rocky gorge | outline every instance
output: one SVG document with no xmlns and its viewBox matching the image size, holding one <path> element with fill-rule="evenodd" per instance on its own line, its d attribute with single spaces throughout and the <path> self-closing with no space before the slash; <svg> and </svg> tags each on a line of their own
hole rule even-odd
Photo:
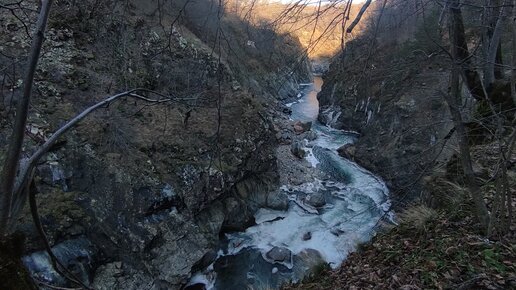
<svg viewBox="0 0 516 290">
<path fill-rule="evenodd" d="M 31 35 L 39 9 L 53 1 L 1 3 L 0 8 L 0 116 L 0 162 L 8 165 L 17 133 L 22 136 L 16 165 L 22 173 L 28 159 L 81 112 L 90 114 L 53 142 L 42 158 L 38 158 L 26 184 L 15 169 L 4 164 L 0 184 L 4 189 L 6 173 L 12 173 L 21 198 L 10 200 L 4 191 L 0 195 L 0 289 L 147 289 L 216 290 L 251 289 L 416 289 L 437 288 L 468 289 L 462 285 L 486 283 L 486 289 L 504 289 L 502 285 L 513 285 L 514 277 L 512 220 L 514 171 L 514 92 L 500 71 L 495 82 L 484 88 L 482 100 L 459 75 L 445 32 L 429 35 L 427 25 L 442 26 L 435 13 L 421 20 L 408 12 L 420 6 L 409 1 L 375 2 L 376 10 L 362 14 L 371 2 L 356 6 L 320 6 L 335 11 L 360 12 L 351 27 L 365 14 L 357 36 L 341 27 L 340 53 L 329 59 L 307 59 L 311 48 L 278 22 L 268 22 L 244 11 L 239 1 L 187 0 L 161 0 L 97 1 L 54 1 L 46 30 Z M 29 46 L 44 39 L 34 76 L 24 72 L 30 63 Z M 312 32 L 298 31 L 305 41 L 315 36 L 320 12 L 316 12 Z M 395 23 L 396 15 L 406 15 L 408 25 Z M 18 126 L 26 102 L 26 125 Z M 19 205 L 27 204 L 20 214 L 11 215 Z M 429 3 L 432 12 L 447 9 Z M 258 14 L 270 14 L 266 4 Z M 26 81 L 34 78 L 32 92 Z"/>
<path fill-rule="evenodd" d="M 271 31 L 264 29 L 252 30 L 254 37 L 262 37 L 264 47 L 247 47 L 244 42 L 233 43 L 232 49 L 239 47 L 238 56 L 220 50 L 215 52 L 208 46 L 214 35 L 196 36 L 196 20 L 188 20 L 180 26 L 173 23 L 179 8 L 170 2 L 150 5 L 144 1 L 117 2 L 107 1 L 98 6 L 94 1 L 85 1 L 79 4 L 58 2 L 51 16 L 42 58 L 36 76 L 37 91 L 33 101 L 34 112 L 29 117 L 30 136 L 26 150 L 30 152 L 64 122 L 92 102 L 121 89 L 135 87 L 146 87 L 185 101 L 154 107 L 124 99 L 83 122 L 58 143 L 38 166 L 36 174 L 37 202 L 44 230 L 55 255 L 68 270 L 90 287 L 97 289 L 178 289 L 188 281 L 192 271 L 210 262 L 212 251 L 218 243 L 220 233 L 244 229 L 253 223 L 253 214 L 259 207 L 277 204 L 274 190 L 279 182 L 275 153 L 274 117 L 282 107 L 280 100 L 296 96 L 298 83 L 309 80 L 307 65 L 298 65 L 295 73 L 280 74 L 270 66 L 287 67 L 296 54 L 296 41 L 288 36 L 281 38 L 282 52 L 266 46 L 279 42 Z M 16 244 L 23 243 L 23 262 L 40 288 L 50 285 L 73 286 L 71 282 L 55 271 L 43 249 L 44 244 L 27 209 L 18 222 Z M 19 63 L 11 64 L 8 56 L 22 50 L 30 41 L 18 19 L 2 10 L 0 21 L 10 32 L 3 35 L 2 64 L 18 69 Z M 8 82 L 2 88 L 2 128 L 0 139 L 4 153 L 8 139 L 12 104 L 19 96 L 20 83 Z M 11 270 L 21 276 L 1 276 L 6 289 L 23 289 L 23 273 L 16 262 Z M 271 52 L 270 63 L 262 62 L 249 69 L 245 63 L 232 64 L 245 54 L 249 61 L 262 57 L 259 50 Z M 225 19 L 219 25 L 228 28 L 239 24 L 235 19 Z M 246 69 L 246 75 L 234 72 Z M 192 11 L 204 6 L 191 6 Z M 235 38 L 244 37 L 235 32 Z"/>
</svg>

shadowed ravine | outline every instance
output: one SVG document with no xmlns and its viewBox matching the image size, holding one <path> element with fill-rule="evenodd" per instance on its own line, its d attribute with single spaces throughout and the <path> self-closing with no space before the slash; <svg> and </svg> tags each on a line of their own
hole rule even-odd
<svg viewBox="0 0 516 290">
<path fill-rule="evenodd" d="M 242 232 L 226 234 L 218 254 L 218 259 L 204 271 L 195 275 L 189 284 L 204 283 L 208 289 L 253 289 L 278 288 L 282 282 L 299 280 L 313 267 L 322 263 L 327 263 L 334 268 L 340 265 L 350 251 L 354 250 L 357 244 L 369 241 L 378 222 L 389 208 L 388 190 L 383 181 L 358 165 L 339 156 L 336 149 L 345 144 L 353 142 L 355 136 L 348 133 L 324 126 L 317 122 L 319 107 L 317 96 L 322 84 L 322 78 L 316 77 L 313 84 L 306 88 L 297 102 L 286 105 L 292 108 L 292 120 L 313 121 L 312 129 L 319 137 L 311 142 L 306 141 L 307 159 L 312 165 L 330 177 L 325 180 L 314 179 L 310 182 L 296 186 L 282 185 L 281 189 L 289 195 L 289 207 L 287 211 L 279 211 L 268 209 L 260 209 L 255 216 L 257 224 Z M 325 204 L 317 208 L 305 203 L 306 195 L 324 197 Z"/>
</svg>

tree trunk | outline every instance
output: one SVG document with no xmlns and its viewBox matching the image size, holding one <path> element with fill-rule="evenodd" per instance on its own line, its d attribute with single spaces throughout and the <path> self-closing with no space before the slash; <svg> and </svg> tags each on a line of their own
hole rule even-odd
<svg viewBox="0 0 516 290">
<path fill-rule="evenodd" d="M 351 33 L 355 27 L 360 21 L 366 11 L 371 4 L 372 0 L 366 0 L 362 6 L 360 10 L 355 18 L 348 28 L 347 27 L 346 33 Z"/>
<path fill-rule="evenodd" d="M 454 61 L 461 66 L 461 71 L 468 88 L 474 98 L 480 100 L 484 100 L 485 98 L 484 88 L 480 76 L 473 66 L 467 44 L 461 9 L 459 0 L 448 0 L 450 1 L 448 5 L 450 13 L 450 34 L 453 33 L 455 39 L 451 41 L 452 48 L 455 52 Z"/>
<path fill-rule="evenodd" d="M 503 79 L 504 77 L 503 60 L 502 47 L 501 42 L 500 42 L 497 50 L 495 62 L 494 73 L 495 80 Z"/>
<path fill-rule="evenodd" d="M 513 0 L 513 6 L 511 26 L 512 28 L 512 64 L 511 83 L 511 89 L 512 99 L 515 106 L 516 106 L 516 0 Z"/>
<path fill-rule="evenodd" d="M 457 133 L 459 145 L 460 158 L 464 174 L 466 186 L 474 202 L 476 211 L 475 214 L 485 231 L 488 231 L 490 216 L 479 186 L 476 179 L 472 166 L 471 156 L 469 147 L 468 138 L 465 128 L 460 110 L 460 86 L 459 82 L 460 68 L 454 63 L 451 80 L 451 95 L 444 93 L 445 98 L 449 108 Z"/>
<path fill-rule="evenodd" d="M 493 33 L 489 44 L 489 48 L 486 63 L 485 65 L 486 67 L 484 78 L 484 82 L 486 87 L 488 87 L 494 82 L 495 78 L 495 71 L 497 60 L 497 56 L 499 53 L 501 58 L 501 38 L 503 31 L 503 27 L 506 16 L 506 10 L 505 6 L 509 5 L 509 1 L 504 1 L 499 13 Z M 500 68 L 498 66 L 498 71 Z"/>
<path fill-rule="evenodd" d="M 23 82 L 23 94 L 17 105 L 15 121 L 13 132 L 10 138 L 10 142 L 0 178 L 0 237 L 4 236 L 8 231 L 12 219 L 11 212 L 12 205 L 19 197 L 14 195 L 13 189 L 15 184 L 16 174 L 21 154 L 30 101 L 34 76 L 44 38 L 44 33 L 48 18 L 52 0 L 41 0 L 42 3 L 32 43 L 25 76 Z"/>
<path fill-rule="evenodd" d="M 464 30 L 460 8 L 458 5 L 458 0 L 452 0 L 450 7 L 451 16 L 450 25 L 451 57 L 452 55 L 453 65 L 451 79 L 451 90 L 450 94 L 443 93 L 447 103 L 457 132 L 459 145 L 460 157 L 465 179 L 466 185 L 474 202 L 476 211 L 475 213 L 483 228 L 487 230 L 489 223 L 489 213 L 473 171 L 468 139 L 460 110 L 461 99 L 460 80 L 461 69 L 464 77 L 464 62 L 469 54 L 466 46 Z"/>
</svg>

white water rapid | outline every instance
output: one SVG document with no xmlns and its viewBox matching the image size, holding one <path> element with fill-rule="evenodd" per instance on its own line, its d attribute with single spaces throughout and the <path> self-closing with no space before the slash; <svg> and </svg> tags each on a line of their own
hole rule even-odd
<svg viewBox="0 0 516 290">
<path fill-rule="evenodd" d="M 269 209 L 260 209 L 255 216 L 256 224 L 243 232 L 227 234 L 217 260 L 204 271 L 196 274 L 189 284 L 202 283 L 208 289 L 226 290 L 241 289 L 274 289 L 280 286 L 282 282 L 299 280 L 311 268 L 320 263 L 327 263 L 333 268 L 338 267 L 347 256 L 358 244 L 366 242 L 370 239 L 379 220 L 386 215 L 390 205 L 387 188 L 382 180 L 353 162 L 340 157 L 336 151 L 340 146 L 354 141 L 354 135 L 324 126 L 316 122 L 319 109 L 317 94 L 322 84 L 322 78 L 316 77 L 313 84 L 303 91 L 298 102 L 289 104 L 292 110 L 292 120 L 313 121 L 312 129 L 319 135 L 317 139 L 307 143 L 306 149 L 309 153 L 306 159 L 314 166 L 332 177 L 328 180 L 315 180 L 296 186 L 283 185 L 281 189 L 289 195 L 289 207 L 287 211 L 277 211 Z M 314 194 L 323 195 L 326 203 L 323 207 L 316 208 L 304 203 L 303 199 Z M 272 251 L 275 255 L 266 254 Z"/>
</svg>

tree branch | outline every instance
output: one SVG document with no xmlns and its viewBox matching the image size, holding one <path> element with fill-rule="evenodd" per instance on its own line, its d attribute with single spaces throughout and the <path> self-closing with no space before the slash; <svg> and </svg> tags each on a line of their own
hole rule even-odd
<svg viewBox="0 0 516 290">
<path fill-rule="evenodd" d="M 359 22 L 370 5 L 372 1 L 373 0 L 367 0 L 363 5 L 361 8 L 361 9 L 353 21 L 347 29 L 346 31 L 347 33 L 351 33 L 352 31 Z"/>
</svg>

